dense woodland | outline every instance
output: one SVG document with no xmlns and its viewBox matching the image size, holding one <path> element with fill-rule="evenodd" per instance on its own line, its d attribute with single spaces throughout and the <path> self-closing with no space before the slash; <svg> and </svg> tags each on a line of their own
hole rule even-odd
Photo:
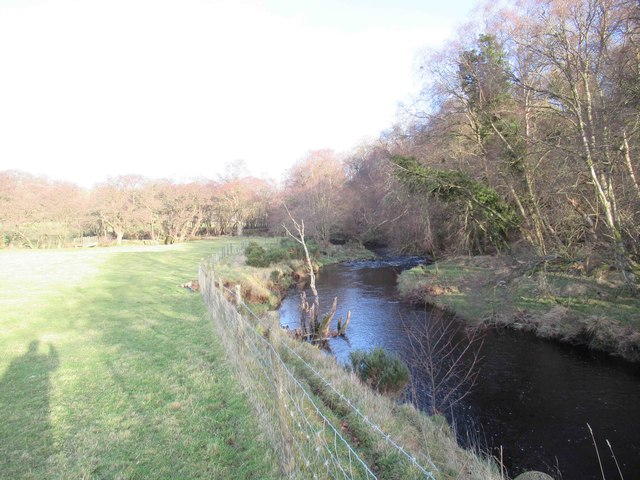
<svg viewBox="0 0 640 480">
<path fill-rule="evenodd" d="M 312 152 L 292 166 L 281 186 L 234 172 L 216 181 L 202 180 L 182 183 L 131 176 L 115 177 L 89 190 L 12 171 L 0 173 L 0 226 L 5 246 L 53 247 L 65 245 L 74 237 L 88 234 L 115 239 L 131 238 L 170 243 L 196 237 L 215 235 L 243 235 L 247 230 L 279 233 L 287 208 L 295 218 L 305 218 L 308 233 L 322 240 L 357 240 L 426 253 L 492 253 L 525 244 L 542 257 L 551 255 L 572 259 L 596 259 L 616 266 L 632 283 L 639 259 L 640 213 L 639 159 L 640 141 L 640 4 L 635 0 L 526 0 L 488 8 L 482 19 L 441 50 L 421 57 L 417 71 L 424 88 L 395 127 L 381 134 L 377 141 L 363 144 L 348 155 L 339 155 L 329 150 Z"/>
</svg>

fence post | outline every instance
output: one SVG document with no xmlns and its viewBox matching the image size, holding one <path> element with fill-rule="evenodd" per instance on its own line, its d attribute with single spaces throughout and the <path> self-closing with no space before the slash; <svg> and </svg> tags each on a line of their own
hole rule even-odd
<svg viewBox="0 0 640 480">
<path fill-rule="evenodd" d="M 212 299 L 215 298 L 215 293 L 216 295 L 215 288 L 216 285 L 215 282 L 214 272 L 212 268 L 211 272 L 211 276 L 208 287 L 209 293 L 209 294 Z"/>
<path fill-rule="evenodd" d="M 241 286 L 240 284 L 236 284 L 235 287 L 235 292 L 236 304 L 239 305 L 240 305 L 242 299 L 241 296 Z"/>
</svg>

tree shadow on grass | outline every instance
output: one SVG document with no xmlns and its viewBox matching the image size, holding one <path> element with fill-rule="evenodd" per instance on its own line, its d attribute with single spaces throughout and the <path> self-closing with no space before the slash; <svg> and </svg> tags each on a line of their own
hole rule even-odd
<svg viewBox="0 0 640 480">
<path fill-rule="evenodd" d="M 26 352 L 12 361 L 4 373 L 0 381 L 0 478 L 17 478 L 23 476 L 25 472 L 30 472 L 31 476 L 36 477 L 46 474 L 47 459 L 53 452 L 53 436 L 49 417 L 50 411 L 50 374 L 59 366 L 59 359 L 55 347 L 49 343 L 47 354 L 39 353 L 39 340 L 32 340 Z"/>
</svg>

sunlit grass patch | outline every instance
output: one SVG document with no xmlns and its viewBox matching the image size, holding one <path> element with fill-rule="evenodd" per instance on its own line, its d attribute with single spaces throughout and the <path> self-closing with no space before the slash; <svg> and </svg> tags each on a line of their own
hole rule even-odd
<svg viewBox="0 0 640 480">
<path fill-rule="evenodd" d="M 233 239 L 168 246 L 52 251 L 0 251 L 0 266 L 4 274 L 0 282 L 0 352 L 0 408 L 4 415 L 0 427 L 0 478 L 193 478 L 274 477 L 274 464 L 248 404 L 235 382 L 207 318 L 200 296 L 178 286 L 186 281 L 197 278 L 199 259 L 217 251 Z"/>
</svg>

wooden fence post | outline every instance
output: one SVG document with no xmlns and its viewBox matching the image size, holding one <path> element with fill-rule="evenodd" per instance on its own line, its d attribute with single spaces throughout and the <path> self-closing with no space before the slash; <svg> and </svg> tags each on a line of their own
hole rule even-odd
<svg viewBox="0 0 640 480">
<path fill-rule="evenodd" d="M 235 292 L 236 304 L 239 306 L 242 300 L 241 295 L 241 285 L 237 284 L 235 286 Z"/>
<path fill-rule="evenodd" d="M 210 298 L 215 298 L 215 287 L 216 287 L 214 270 L 212 268 L 211 270 L 211 276 L 210 281 L 208 287 Z"/>
</svg>

